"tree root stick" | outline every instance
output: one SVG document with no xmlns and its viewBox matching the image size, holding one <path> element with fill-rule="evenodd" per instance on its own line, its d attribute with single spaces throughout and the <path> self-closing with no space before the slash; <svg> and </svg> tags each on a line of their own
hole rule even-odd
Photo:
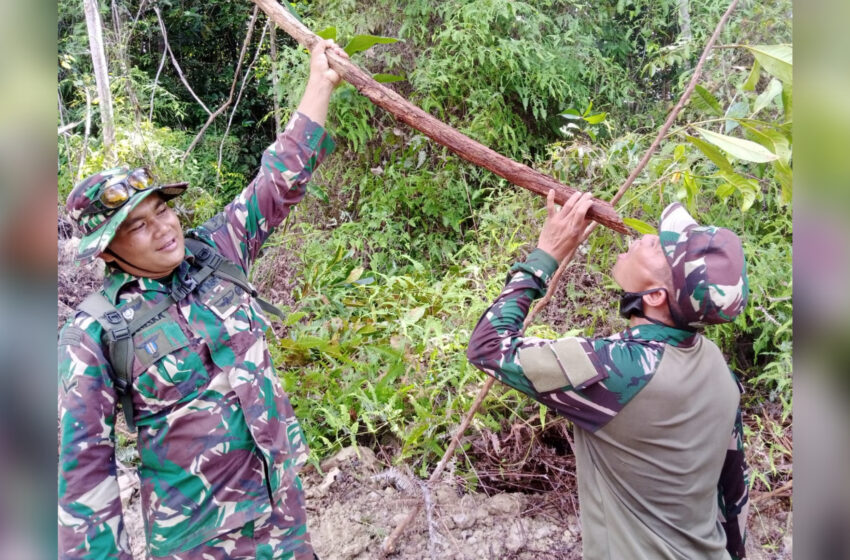
<svg viewBox="0 0 850 560">
<path fill-rule="evenodd" d="M 781 487 L 772 491 L 765 493 L 760 494 L 752 498 L 749 503 L 752 505 L 756 505 L 765 501 L 771 498 L 786 494 L 793 489 L 793 479 Z"/>
</svg>

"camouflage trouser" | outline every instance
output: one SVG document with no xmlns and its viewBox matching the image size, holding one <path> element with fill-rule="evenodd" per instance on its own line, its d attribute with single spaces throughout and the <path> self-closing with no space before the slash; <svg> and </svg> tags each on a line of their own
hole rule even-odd
<svg viewBox="0 0 850 560">
<path fill-rule="evenodd" d="M 300 482 L 297 478 L 296 481 L 287 492 L 283 505 L 240 528 L 218 536 L 193 549 L 175 554 L 169 557 L 177 560 L 314 560 L 314 554 L 306 524 L 307 519 L 303 493 Z"/>
</svg>

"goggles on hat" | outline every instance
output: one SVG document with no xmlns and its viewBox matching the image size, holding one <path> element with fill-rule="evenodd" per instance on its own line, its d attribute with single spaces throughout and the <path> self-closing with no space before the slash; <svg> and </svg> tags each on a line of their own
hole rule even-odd
<svg viewBox="0 0 850 560">
<path fill-rule="evenodd" d="M 123 206 L 133 196 L 134 192 L 142 192 L 155 186 L 154 178 L 147 168 L 142 167 L 113 177 L 106 181 L 93 201 L 81 214 L 86 215 L 104 213 L 110 214 Z"/>
</svg>

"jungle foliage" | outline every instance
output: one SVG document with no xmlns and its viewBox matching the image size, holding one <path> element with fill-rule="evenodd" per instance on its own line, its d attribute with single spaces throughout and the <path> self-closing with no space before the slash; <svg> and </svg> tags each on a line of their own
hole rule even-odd
<svg viewBox="0 0 850 560">
<path fill-rule="evenodd" d="M 271 345 L 284 384 L 307 433 L 314 460 L 350 443 L 380 447 L 424 476 L 432 469 L 484 378 L 465 361 L 464 349 L 476 320 L 500 290 L 508 267 L 532 249 L 543 218 L 543 201 L 458 158 L 377 108 L 346 84 L 333 95 L 329 127 L 339 146 L 316 175 L 306 200 L 273 240 L 254 278 L 264 289 L 289 292 L 289 318 Z M 483 0 L 405 1 L 301 0 L 290 5 L 312 30 L 335 28 L 340 43 L 363 33 L 400 39 L 352 55 L 368 71 L 405 77 L 390 85 L 427 111 L 496 150 L 603 198 L 610 197 L 639 160 L 688 81 L 707 37 L 728 3 L 718 0 L 689 0 L 687 21 L 674 0 Z M 732 228 L 744 237 L 752 295 L 748 309 L 734 324 L 708 329 L 747 388 L 750 444 L 763 450 L 763 462 L 754 465 L 754 483 L 765 489 L 786 478 L 790 453 L 779 436 L 791 425 L 791 298 L 792 106 L 790 2 L 741 2 L 707 64 L 696 92 L 655 156 L 618 207 L 637 231 L 651 231 L 665 205 L 679 199 L 702 221 Z M 183 153 L 208 117 L 166 59 L 157 16 L 143 0 L 101 1 L 117 124 L 116 161 L 149 166 L 158 177 L 191 181 L 191 193 L 176 204 L 188 226 L 213 215 L 252 178 L 262 151 L 274 138 L 273 97 L 279 98 L 283 123 L 303 92 L 308 54 L 282 32 L 277 33 L 277 59 L 272 59 L 261 13 L 246 58 L 251 64 L 240 104 L 214 122 L 197 148 L 184 159 Z M 192 88 L 208 107 L 217 107 L 227 96 L 252 9 L 250 2 L 158 0 L 173 52 Z M 605 335 L 624 327 L 616 312 L 616 287 L 607 272 L 628 240 L 599 228 L 567 274 L 566 286 L 552 304 L 559 318 L 531 327 L 537 335 Z M 59 1 L 58 91 L 61 126 L 82 122 L 97 108 L 80 2 Z M 80 123 L 58 137 L 59 196 L 61 201 L 77 179 L 113 163 L 99 144 L 96 118 L 88 135 Z M 491 392 L 473 426 L 496 432 L 513 422 L 547 422 L 547 413 L 517 392 L 500 388 Z M 458 464 L 458 474 L 474 479 L 474 470 Z M 571 282 L 584 274 L 591 282 Z"/>
</svg>

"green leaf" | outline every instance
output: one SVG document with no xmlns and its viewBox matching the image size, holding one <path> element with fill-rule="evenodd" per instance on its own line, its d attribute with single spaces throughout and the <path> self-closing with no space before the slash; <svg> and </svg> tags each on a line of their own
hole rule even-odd
<svg viewBox="0 0 850 560">
<path fill-rule="evenodd" d="M 757 97 L 755 102 L 752 115 L 755 115 L 770 104 L 777 96 L 781 94 L 783 88 L 781 82 L 773 77 L 765 90 Z"/>
<path fill-rule="evenodd" d="M 749 137 L 754 141 L 764 146 L 777 155 L 780 161 L 786 162 L 790 161 L 791 151 L 788 138 L 783 134 L 777 130 L 769 128 L 760 128 L 750 123 L 742 122 L 742 127 L 746 130 Z"/>
<path fill-rule="evenodd" d="M 354 267 L 349 274 L 344 282 L 349 284 L 355 282 L 360 279 L 364 271 L 364 267 Z"/>
<path fill-rule="evenodd" d="M 350 55 L 367 50 L 376 44 L 389 44 L 397 42 L 398 38 L 385 37 L 370 35 L 356 35 L 347 44 L 344 49 L 346 53 Z"/>
<path fill-rule="evenodd" d="M 686 139 L 694 145 L 720 169 L 729 172 L 733 172 L 732 166 L 723 154 L 716 148 L 701 139 L 687 135 Z"/>
<path fill-rule="evenodd" d="M 759 193 L 759 189 L 758 182 L 754 179 L 744 177 L 737 173 L 730 173 L 721 171 L 719 175 L 734 186 L 737 191 L 741 194 L 742 198 L 741 210 L 745 212 L 753 205 L 757 198 Z"/>
<path fill-rule="evenodd" d="M 733 137 L 717 133 L 697 127 L 695 128 L 705 140 L 725 151 L 732 156 L 745 161 L 760 163 L 772 161 L 778 159 L 778 156 L 770 151 L 766 148 L 754 142 Z"/>
<path fill-rule="evenodd" d="M 739 126 L 739 122 L 735 119 L 744 118 L 749 114 L 749 102 L 742 100 L 730 105 L 727 109 L 725 116 L 727 119 L 725 123 L 725 132 L 727 134 Z"/>
<path fill-rule="evenodd" d="M 736 191 L 734 185 L 727 183 L 723 183 L 717 187 L 716 194 L 720 200 L 724 200 Z"/>
<path fill-rule="evenodd" d="M 307 184 L 306 192 L 311 195 L 317 198 L 325 203 L 329 203 L 329 198 L 326 192 L 319 186 L 312 182 Z"/>
<path fill-rule="evenodd" d="M 377 73 L 372 76 L 377 82 L 382 83 L 390 83 L 395 82 L 402 81 L 406 80 L 406 77 L 401 75 L 388 74 L 384 73 Z"/>
<path fill-rule="evenodd" d="M 746 46 L 765 70 L 786 84 L 791 84 L 793 80 L 792 63 L 792 46 L 789 44 L 780 44 L 776 45 L 758 45 Z"/>
<path fill-rule="evenodd" d="M 792 193 L 793 175 L 790 167 L 785 161 L 773 161 L 774 173 L 774 177 L 780 185 L 781 193 L 780 201 L 784 205 L 788 204 L 792 202 Z"/>
<path fill-rule="evenodd" d="M 650 234 L 657 235 L 657 229 L 651 225 L 646 223 L 641 220 L 634 218 L 623 218 L 624 224 L 629 227 L 642 234 Z"/>
<path fill-rule="evenodd" d="M 424 315 L 427 309 L 427 306 L 420 306 L 415 308 L 414 308 L 405 313 L 401 320 L 405 324 L 410 325 L 414 324 L 420 320 Z"/>
<path fill-rule="evenodd" d="M 785 119 L 788 122 L 792 121 L 792 89 L 790 84 L 784 84 L 782 94 L 782 100 Z"/>
<path fill-rule="evenodd" d="M 566 110 L 559 115 L 569 120 L 577 120 L 581 118 L 581 114 L 577 109 L 571 108 Z"/>
<path fill-rule="evenodd" d="M 754 91 L 757 84 L 759 80 L 761 71 L 761 66 L 756 58 L 753 64 L 751 71 L 748 77 L 743 86 L 743 90 L 748 91 Z"/>
<path fill-rule="evenodd" d="M 284 320 L 284 325 L 291 326 L 298 322 L 302 318 L 307 314 L 304 312 L 295 312 L 287 315 L 285 322 Z"/>
<path fill-rule="evenodd" d="M 604 121 L 606 117 L 607 113 L 602 112 L 604 113 L 600 113 L 588 116 L 583 117 L 586 122 L 590 124 L 598 124 Z"/>
<path fill-rule="evenodd" d="M 744 212 L 748 211 L 752 206 L 756 200 L 756 193 L 749 191 L 741 192 L 742 196 L 741 211 Z"/>
<path fill-rule="evenodd" d="M 717 100 L 707 89 L 700 85 L 696 85 L 695 90 L 697 94 L 714 113 L 718 115 L 723 115 L 723 110 L 720 104 Z"/>
<path fill-rule="evenodd" d="M 320 31 L 315 34 L 323 39 L 330 39 L 337 40 L 337 28 L 332 26 L 326 28 Z"/>
</svg>

